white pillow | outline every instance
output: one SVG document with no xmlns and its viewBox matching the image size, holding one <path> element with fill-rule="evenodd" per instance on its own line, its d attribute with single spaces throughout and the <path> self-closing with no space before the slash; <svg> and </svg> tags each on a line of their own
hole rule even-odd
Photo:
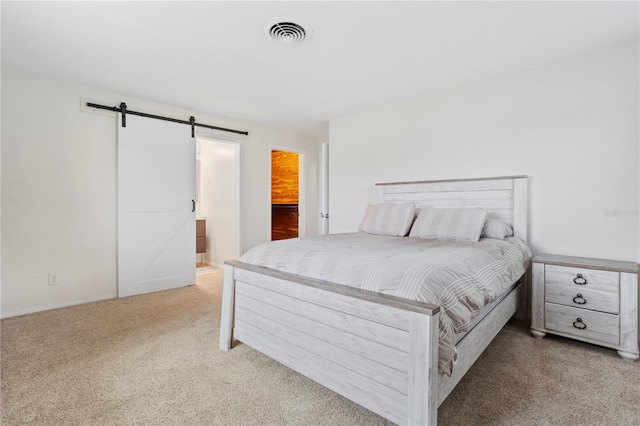
<svg viewBox="0 0 640 426">
<path fill-rule="evenodd" d="M 486 210 L 482 208 L 444 208 L 433 207 L 422 209 L 411 229 L 409 236 L 421 238 L 443 240 L 468 241 L 478 241 L 480 237 L 486 218 Z"/>
<path fill-rule="evenodd" d="M 368 205 L 366 211 L 359 228 L 359 231 L 377 235 L 398 236 L 403 237 L 407 235 L 415 218 L 415 207 L 413 203 L 382 203 L 380 204 Z"/>
<path fill-rule="evenodd" d="M 484 226 L 482 231 L 481 238 L 488 238 L 504 240 L 507 237 L 513 236 L 513 229 L 507 224 L 497 219 L 487 218 Z"/>
</svg>

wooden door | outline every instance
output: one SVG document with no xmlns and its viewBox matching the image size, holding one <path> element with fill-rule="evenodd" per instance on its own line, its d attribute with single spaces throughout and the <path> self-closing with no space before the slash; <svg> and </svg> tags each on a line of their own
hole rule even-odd
<svg viewBox="0 0 640 426">
<path fill-rule="evenodd" d="M 272 184 L 271 188 L 272 212 L 272 240 L 295 238 L 299 236 L 299 210 L 300 154 L 293 152 L 289 152 L 274 150 L 272 151 L 271 168 L 271 178 Z"/>
</svg>

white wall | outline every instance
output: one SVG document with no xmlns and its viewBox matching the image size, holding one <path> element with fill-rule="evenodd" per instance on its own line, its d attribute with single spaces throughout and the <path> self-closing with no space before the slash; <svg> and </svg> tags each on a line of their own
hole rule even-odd
<svg viewBox="0 0 640 426">
<path fill-rule="evenodd" d="M 639 94 L 638 43 L 511 76 L 490 80 L 403 103 L 332 120 L 330 124 L 330 201 L 331 233 L 356 230 L 366 205 L 376 201 L 375 182 L 386 182 L 525 174 L 529 176 L 530 245 L 535 253 L 540 252 L 638 261 L 639 153 Z M 609 211 L 622 212 L 623 216 L 606 216 Z"/>
<path fill-rule="evenodd" d="M 227 143 L 210 140 L 199 139 L 200 157 L 200 190 L 198 206 L 199 216 L 206 217 L 207 252 L 204 257 L 209 264 L 216 266 L 222 266 L 225 260 L 237 258 L 238 248 L 236 242 L 236 233 L 238 226 L 236 222 L 236 196 L 235 192 L 236 158 L 236 148 L 233 143 Z"/>
<path fill-rule="evenodd" d="M 81 96 L 110 105 L 117 105 L 123 100 L 131 110 L 139 110 L 187 119 L 193 114 L 199 122 L 250 131 L 249 137 L 241 141 L 242 233 L 242 251 L 270 239 L 270 145 L 277 145 L 307 150 L 308 172 L 307 210 L 310 231 L 314 234 L 317 227 L 317 194 L 318 142 L 315 138 L 248 123 L 158 104 L 116 94 L 35 78 L 2 69 L 2 158 L 1 171 L 2 197 L 1 218 L 2 222 L 1 311 L 2 317 L 116 296 L 116 122 L 114 113 L 98 114 L 81 112 Z M 59 286 L 47 286 L 47 272 L 59 272 Z"/>
</svg>

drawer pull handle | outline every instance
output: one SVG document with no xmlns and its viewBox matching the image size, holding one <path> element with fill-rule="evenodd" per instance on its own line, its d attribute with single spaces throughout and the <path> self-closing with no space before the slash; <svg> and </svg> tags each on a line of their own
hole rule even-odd
<svg viewBox="0 0 640 426">
<path fill-rule="evenodd" d="M 572 299 L 574 303 L 581 305 L 583 305 L 587 303 L 586 299 L 582 296 L 583 295 L 579 293 Z"/>
<path fill-rule="evenodd" d="M 576 277 L 576 278 L 573 279 L 573 282 L 578 285 L 585 285 L 587 284 L 587 280 L 581 275 L 583 274 L 578 273 Z"/>
<path fill-rule="evenodd" d="M 587 326 L 583 321 L 581 318 L 577 318 L 576 321 L 573 322 L 573 326 L 578 329 L 583 330 L 587 328 Z"/>
</svg>

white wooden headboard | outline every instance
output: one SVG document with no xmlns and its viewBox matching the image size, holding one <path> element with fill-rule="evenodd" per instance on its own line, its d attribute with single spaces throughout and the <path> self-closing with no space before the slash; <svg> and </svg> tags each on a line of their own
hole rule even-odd
<svg viewBox="0 0 640 426">
<path fill-rule="evenodd" d="M 486 209 L 488 217 L 500 219 L 513 227 L 515 236 L 527 243 L 528 231 L 528 219 L 527 176 L 506 176 L 497 177 L 426 181 L 414 182 L 403 182 L 381 183 L 376 184 L 378 191 L 378 202 L 402 202 L 413 201 L 417 207 L 431 206 L 448 207 L 482 207 Z"/>
</svg>

